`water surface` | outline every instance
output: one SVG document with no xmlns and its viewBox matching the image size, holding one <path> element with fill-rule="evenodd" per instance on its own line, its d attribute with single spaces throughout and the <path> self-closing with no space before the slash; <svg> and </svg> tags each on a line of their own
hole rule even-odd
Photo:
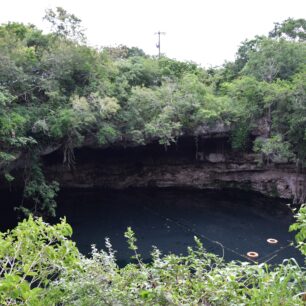
<svg viewBox="0 0 306 306">
<path fill-rule="evenodd" d="M 129 225 L 137 235 L 139 249 L 145 260 L 149 260 L 153 245 L 158 247 L 164 254 L 170 253 L 185 254 L 188 246 L 194 246 L 194 236 L 198 236 L 208 251 L 224 256 L 226 260 L 249 260 L 245 253 L 252 251 L 259 252 L 258 262 L 280 263 L 286 258 L 294 257 L 302 264 L 303 259 L 299 252 L 290 244 L 294 238 L 294 234 L 288 232 L 288 227 L 293 221 L 290 211 L 284 203 L 262 197 L 252 193 L 228 192 L 211 192 L 188 190 L 153 190 L 135 189 L 126 191 L 80 190 L 67 190 L 62 192 L 58 200 L 58 216 L 66 216 L 74 231 L 73 237 L 81 251 L 86 254 L 90 253 L 91 244 L 96 244 L 98 248 L 104 248 L 105 237 L 109 237 L 114 248 L 117 252 L 117 257 L 120 264 L 128 262 L 131 255 L 124 237 L 124 233 Z M 267 243 L 267 238 L 276 238 L 279 242 L 275 246 Z"/>
</svg>

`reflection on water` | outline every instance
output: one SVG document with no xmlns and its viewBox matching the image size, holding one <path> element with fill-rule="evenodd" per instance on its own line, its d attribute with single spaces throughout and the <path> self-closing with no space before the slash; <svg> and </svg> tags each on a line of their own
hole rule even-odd
<svg viewBox="0 0 306 306">
<path fill-rule="evenodd" d="M 109 237 L 117 254 L 117 258 L 121 264 L 128 261 L 131 255 L 124 237 L 124 233 L 128 226 L 132 227 L 138 239 L 139 250 L 145 259 L 149 259 L 152 246 L 156 246 L 164 253 L 186 253 L 187 246 L 194 246 L 194 235 L 199 236 L 207 250 L 224 256 L 226 260 L 248 260 L 245 254 L 251 250 L 260 253 L 257 261 L 262 262 L 280 263 L 283 259 L 294 257 L 303 264 L 303 259 L 297 250 L 289 245 L 295 235 L 288 232 L 288 227 L 293 221 L 289 209 L 283 204 L 250 194 L 239 194 L 231 192 L 209 192 L 185 190 L 148 190 L 136 189 L 125 191 L 109 191 L 93 190 L 89 191 L 77 190 L 67 190 L 60 195 L 59 199 L 58 216 L 65 216 L 74 229 L 74 239 L 82 252 L 86 254 L 90 251 L 90 244 L 96 244 L 98 248 L 104 248 L 104 237 Z M 279 241 L 275 246 L 267 243 L 267 238 L 274 238 Z"/>
</svg>

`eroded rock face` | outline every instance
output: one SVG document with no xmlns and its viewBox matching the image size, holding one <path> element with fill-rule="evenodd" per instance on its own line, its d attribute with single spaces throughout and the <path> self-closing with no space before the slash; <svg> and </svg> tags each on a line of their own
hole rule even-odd
<svg viewBox="0 0 306 306">
<path fill-rule="evenodd" d="M 306 173 L 296 173 L 295 164 L 284 164 L 264 166 L 258 163 L 259 156 L 252 153 L 240 154 L 232 152 L 227 138 L 201 139 L 195 144 L 194 138 L 186 138 L 173 145 L 166 152 L 164 147 L 157 144 L 131 148 L 111 148 L 105 149 L 83 148 L 76 151 L 76 168 L 72 171 L 62 165 L 60 153 L 52 154 L 44 158 L 44 168 L 47 178 L 59 181 L 62 187 L 79 187 L 87 188 L 91 187 L 121 189 L 132 187 L 157 187 L 161 188 L 172 187 L 178 187 L 204 189 L 211 189 L 234 188 L 256 191 L 265 195 L 287 199 L 296 202 L 301 202 L 305 200 L 306 184 Z"/>
</svg>

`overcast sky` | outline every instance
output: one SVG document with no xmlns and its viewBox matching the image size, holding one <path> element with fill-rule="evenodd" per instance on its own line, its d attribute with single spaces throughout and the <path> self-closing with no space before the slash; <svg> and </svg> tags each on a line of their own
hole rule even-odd
<svg viewBox="0 0 306 306">
<path fill-rule="evenodd" d="M 45 9 L 60 6 L 82 19 L 89 43 L 94 46 L 115 46 L 121 44 L 142 48 L 147 54 L 157 55 L 157 36 L 153 34 L 159 30 L 167 33 L 161 39 L 161 49 L 167 56 L 181 60 L 188 60 L 193 61 L 206 67 L 222 65 L 225 60 L 233 60 L 236 51 L 241 41 L 256 35 L 267 34 L 273 27 L 273 22 L 281 22 L 289 17 L 298 18 L 305 18 L 306 6 L 306 0 L 193 0 L 60 0 L 0 0 L 1 5 L 0 14 L 0 23 L 5 23 L 9 21 L 15 21 L 27 23 L 32 23 L 45 30 L 49 29 L 48 24 L 42 21 Z"/>
</svg>

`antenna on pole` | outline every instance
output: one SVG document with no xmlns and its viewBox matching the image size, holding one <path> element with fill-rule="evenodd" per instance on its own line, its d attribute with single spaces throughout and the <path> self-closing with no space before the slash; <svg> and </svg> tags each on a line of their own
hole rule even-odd
<svg viewBox="0 0 306 306">
<path fill-rule="evenodd" d="M 158 49 L 158 56 L 160 59 L 161 53 L 161 42 L 160 37 L 161 35 L 165 35 L 167 33 L 159 31 L 154 34 L 157 35 L 158 35 L 158 44 L 157 42 L 156 46 Z"/>
</svg>

